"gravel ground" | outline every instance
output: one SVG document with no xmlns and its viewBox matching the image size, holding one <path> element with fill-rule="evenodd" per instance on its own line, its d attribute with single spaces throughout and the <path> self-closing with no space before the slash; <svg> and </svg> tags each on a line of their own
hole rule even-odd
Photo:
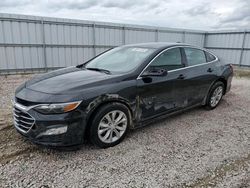
<svg viewBox="0 0 250 188">
<path fill-rule="evenodd" d="M 197 108 L 130 132 L 122 143 L 112 148 L 104 149 L 99 149 L 91 145 L 83 145 L 78 151 L 59 151 L 36 146 L 23 138 L 14 130 L 11 117 L 11 107 L 10 100 L 15 87 L 33 75 L 17 76 L 0 77 L 0 187 L 226 187 L 250 187 L 250 79 L 234 78 L 231 92 L 226 95 L 219 106 L 214 111 L 208 111 L 202 108 Z"/>
</svg>

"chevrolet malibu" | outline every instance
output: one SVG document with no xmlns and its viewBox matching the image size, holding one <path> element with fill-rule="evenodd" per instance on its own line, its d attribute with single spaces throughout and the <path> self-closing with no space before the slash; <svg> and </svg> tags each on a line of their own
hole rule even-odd
<svg viewBox="0 0 250 188">
<path fill-rule="evenodd" d="M 160 118 L 198 106 L 205 106 L 209 109 L 214 109 L 219 103 L 222 97 L 230 90 L 233 70 L 231 65 L 223 64 L 216 56 L 204 49 L 186 44 L 176 43 L 145 43 L 122 46 L 109 50 L 78 66 L 66 68 L 40 75 L 24 83 L 16 89 L 13 109 L 14 113 L 14 126 L 18 132 L 35 143 L 50 146 L 69 146 L 82 144 L 85 140 L 89 140 L 94 144 L 102 148 L 114 146 L 123 140 L 128 130 L 140 127 Z"/>
</svg>

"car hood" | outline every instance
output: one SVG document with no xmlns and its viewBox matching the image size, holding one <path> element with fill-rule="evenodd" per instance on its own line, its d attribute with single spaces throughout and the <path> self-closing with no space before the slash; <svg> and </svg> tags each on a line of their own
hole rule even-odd
<svg viewBox="0 0 250 188">
<path fill-rule="evenodd" d="M 96 86 L 104 84 L 104 83 L 113 78 L 117 76 L 113 75 L 109 75 L 102 72 L 95 71 L 77 68 L 75 67 L 69 67 L 71 68 L 66 68 L 55 71 L 50 72 L 40 76 L 38 76 L 26 82 L 25 87 L 26 88 L 31 90 L 49 94 L 65 94 L 81 92 L 83 90 L 87 88 Z"/>
</svg>

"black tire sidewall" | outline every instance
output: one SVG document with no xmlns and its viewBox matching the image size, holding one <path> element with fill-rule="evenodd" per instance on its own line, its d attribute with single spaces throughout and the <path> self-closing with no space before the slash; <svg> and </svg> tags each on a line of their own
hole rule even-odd
<svg viewBox="0 0 250 188">
<path fill-rule="evenodd" d="M 207 98 L 206 105 L 208 109 L 213 109 L 217 107 L 221 101 L 221 100 L 223 96 L 222 94 L 222 96 L 220 100 L 215 106 L 211 106 L 211 98 L 216 88 L 219 88 L 217 87 L 222 86 L 223 90 L 223 94 L 224 92 L 225 88 L 224 84 L 220 81 L 219 81 L 215 83 L 211 88 Z"/>
<path fill-rule="evenodd" d="M 130 127 L 130 113 L 127 107 L 124 105 L 120 103 L 116 103 L 116 102 L 114 103 L 109 103 L 100 107 L 95 114 L 90 126 L 90 136 L 89 138 L 92 143 L 97 146 L 101 148 L 105 148 L 114 146 L 120 143 L 125 137 L 129 127 Z M 128 121 L 127 123 L 127 127 L 123 135 L 116 141 L 112 143 L 106 143 L 101 141 L 98 135 L 98 127 L 100 122 L 104 115 L 105 115 L 109 112 L 114 110 L 119 110 L 123 112 L 124 112 L 127 117 Z"/>
</svg>

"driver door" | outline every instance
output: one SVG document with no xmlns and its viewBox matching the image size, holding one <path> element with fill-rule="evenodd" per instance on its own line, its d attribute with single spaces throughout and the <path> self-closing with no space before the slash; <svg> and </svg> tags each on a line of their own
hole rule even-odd
<svg viewBox="0 0 250 188">
<path fill-rule="evenodd" d="M 138 95 L 139 101 L 139 121 L 143 121 L 151 118 L 157 116 L 172 112 L 178 108 L 186 106 L 186 96 L 184 91 L 185 89 L 185 74 L 181 68 L 185 67 L 185 62 L 183 57 L 183 53 L 182 48 L 176 47 L 174 48 L 168 49 L 161 52 L 154 58 L 146 69 L 137 80 Z"/>
</svg>

